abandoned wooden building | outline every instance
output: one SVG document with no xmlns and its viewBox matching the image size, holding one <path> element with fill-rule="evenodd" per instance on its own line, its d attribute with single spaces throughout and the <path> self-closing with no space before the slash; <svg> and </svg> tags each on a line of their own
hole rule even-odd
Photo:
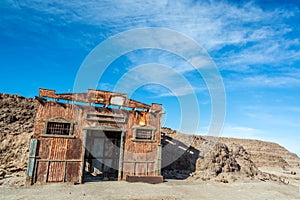
<svg viewBox="0 0 300 200">
<path fill-rule="evenodd" d="M 27 171 L 27 183 L 30 184 L 50 182 L 67 182 L 82 183 L 87 181 L 116 180 L 139 181 L 154 183 L 162 182 L 161 169 L 161 136 L 160 132 L 161 126 L 162 104 L 156 104 L 149 105 L 127 98 L 125 94 L 98 90 L 89 90 L 84 93 L 74 93 L 56 94 L 55 90 L 40 89 L 38 98 L 39 106 L 36 115 L 33 135 L 30 141 L 29 161 Z"/>
</svg>

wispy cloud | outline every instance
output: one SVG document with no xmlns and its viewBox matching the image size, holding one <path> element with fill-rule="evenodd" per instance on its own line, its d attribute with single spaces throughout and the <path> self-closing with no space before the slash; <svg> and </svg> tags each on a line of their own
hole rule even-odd
<svg viewBox="0 0 300 200">
<path fill-rule="evenodd" d="M 269 77 L 266 75 L 258 75 L 260 76 L 246 77 L 244 78 L 245 84 L 251 86 L 255 86 L 274 87 L 278 88 L 279 87 L 289 87 L 300 86 L 300 79 L 298 79 L 294 77 L 287 77 L 283 76 L 275 77 Z"/>
<path fill-rule="evenodd" d="M 230 137 L 241 138 L 258 139 L 263 135 L 263 131 L 261 130 L 249 127 L 242 126 L 226 125 L 223 129 L 223 134 L 220 136 L 225 137 Z"/>
<path fill-rule="evenodd" d="M 300 110 L 298 106 L 293 106 L 281 104 L 273 104 L 271 105 L 262 105 L 248 106 L 244 108 L 243 109 L 244 115 L 249 121 L 253 121 L 258 124 L 259 122 L 259 125 L 262 121 L 265 126 L 270 126 L 269 130 L 270 129 L 272 128 L 285 129 L 284 132 L 289 131 L 287 130 L 295 128 L 299 129 L 300 125 L 298 121 L 299 112 Z"/>
<path fill-rule="evenodd" d="M 149 63 L 151 64 L 146 64 L 133 68 L 129 71 L 121 78 L 117 81 L 115 89 L 119 91 L 130 94 L 131 93 L 140 87 L 147 86 L 144 88 L 160 97 L 173 96 L 179 97 L 180 96 L 190 95 L 194 95 L 201 90 L 205 90 L 201 86 L 195 87 L 180 73 L 168 66 L 160 64 L 154 63 Z M 195 84 L 195 82 L 192 83 Z"/>
<path fill-rule="evenodd" d="M 192 91 L 191 88 L 184 86 L 185 85 L 180 86 L 180 82 L 173 91 L 168 90 L 165 88 L 161 86 L 153 84 L 148 84 L 150 85 L 145 86 L 145 89 L 153 94 L 152 98 L 170 97 L 174 97 L 183 96 L 193 93 L 198 93 L 202 91 L 204 91 L 207 89 L 204 87 L 196 87 L 198 88 L 193 87 Z M 207 102 L 202 102 L 203 104 L 206 103 L 207 105 Z M 165 77 L 167 79 L 171 77 Z"/>
<path fill-rule="evenodd" d="M 89 37 L 95 39 L 96 35 L 101 38 L 105 38 L 113 35 L 121 31 L 129 30 L 135 28 L 148 26 L 163 27 L 170 28 L 181 32 L 195 39 L 198 43 L 209 51 L 217 61 L 219 67 L 230 68 L 233 70 L 240 70 L 241 65 L 248 66 L 255 64 L 275 64 L 279 65 L 288 61 L 292 64 L 295 60 L 299 60 L 299 40 L 294 37 L 288 37 L 287 34 L 292 33 L 295 27 L 285 22 L 289 19 L 299 15 L 299 8 L 291 8 L 287 9 L 281 8 L 270 10 L 263 9 L 252 2 L 241 4 L 235 4 L 228 1 L 216 1 L 202 2 L 186 0 L 184 1 L 141 1 L 129 0 L 119 1 L 109 0 L 99 1 L 95 0 L 91 1 L 81 1 L 53 0 L 49 1 L 33 0 L 14 1 L 10 0 L 7 4 L 20 12 L 28 10 L 35 10 L 37 15 L 44 14 L 52 24 L 59 24 L 67 26 L 78 24 L 93 26 L 102 30 L 85 36 L 81 42 L 86 43 Z M 230 50 L 226 49 L 230 46 Z"/>
<path fill-rule="evenodd" d="M 269 74 L 258 74 L 253 73 L 249 74 L 237 74 L 239 75 L 234 74 L 228 77 L 225 77 L 224 80 L 227 90 L 233 90 L 247 88 L 265 88 L 263 89 L 271 88 L 275 88 L 279 89 L 290 88 L 300 87 L 300 80 L 297 76 L 291 76 L 285 75 L 285 73 L 275 75 Z"/>
</svg>

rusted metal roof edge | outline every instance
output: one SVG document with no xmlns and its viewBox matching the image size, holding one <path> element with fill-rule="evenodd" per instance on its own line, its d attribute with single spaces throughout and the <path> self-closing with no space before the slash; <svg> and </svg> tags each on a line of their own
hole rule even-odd
<svg viewBox="0 0 300 200">
<path fill-rule="evenodd" d="M 126 94 L 114 92 L 98 90 L 95 90 L 89 89 L 87 93 L 58 93 L 54 90 L 49 89 L 39 88 L 39 97 L 50 98 L 60 100 L 64 100 L 71 101 L 88 103 L 106 105 L 118 106 L 122 107 L 135 108 L 140 108 L 149 110 L 152 107 L 149 105 L 132 99 L 126 98 Z M 117 96 L 124 98 L 124 102 L 121 104 L 112 103 L 111 101 L 112 97 L 116 97 Z"/>
</svg>

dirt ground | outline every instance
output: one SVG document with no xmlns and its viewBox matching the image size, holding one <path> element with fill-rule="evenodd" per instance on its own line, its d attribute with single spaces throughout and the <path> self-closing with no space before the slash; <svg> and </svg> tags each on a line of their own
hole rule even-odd
<svg viewBox="0 0 300 200">
<path fill-rule="evenodd" d="M 293 200 L 300 199 L 300 186 L 290 185 L 286 185 L 273 182 L 229 183 L 200 182 L 187 180 L 169 180 L 161 184 L 154 185 L 143 183 L 113 182 L 107 182 L 87 183 L 79 185 L 63 184 L 53 184 L 21 187 L 17 188 L 13 187 L 0 187 L 0 199 L 4 200 L 7 199 L 11 200 L 32 199 L 30 200 L 39 199 L 49 200 L 52 199 L 103 199 L 144 200 L 149 199 L 154 200 L 193 199 L 197 200 L 202 199 L 212 200 L 217 199 L 242 199 L 246 200 L 255 199 Z"/>
</svg>

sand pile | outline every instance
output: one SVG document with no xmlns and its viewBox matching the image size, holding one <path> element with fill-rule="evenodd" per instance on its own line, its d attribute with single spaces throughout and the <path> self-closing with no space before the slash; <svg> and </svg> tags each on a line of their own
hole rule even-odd
<svg viewBox="0 0 300 200">
<path fill-rule="evenodd" d="M 0 94 L 0 159 L 0 184 L 6 181 L 5 177 L 20 177 L 22 178 L 16 182 L 23 185 L 24 174 L 26 170 L 28 157 L 29 145 L 29 141 L 30 137 L 33 132 L 34 122 L 34 117 L 36 110 L 37 105 L 33 99 L 27 98 L 22 97 L 18 95 L 14 95 Z M 17 184 L 13 182 L 7 184 Z"/>
</svg>

